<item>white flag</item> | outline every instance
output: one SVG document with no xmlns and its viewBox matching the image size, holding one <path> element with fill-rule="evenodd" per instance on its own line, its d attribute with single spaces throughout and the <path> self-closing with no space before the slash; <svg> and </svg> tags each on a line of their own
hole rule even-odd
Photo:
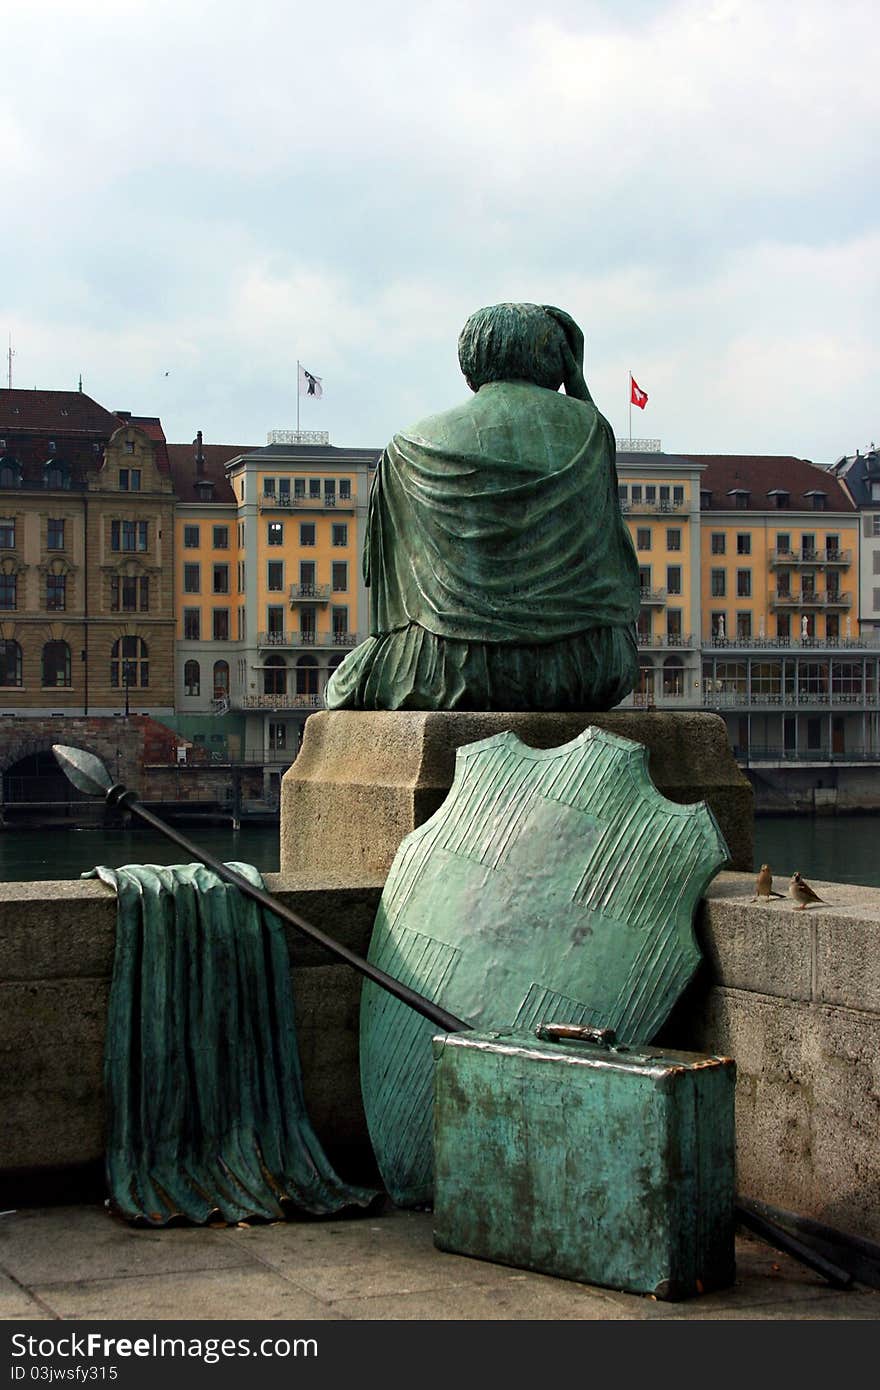
<svg viewBox="0 0 880 1390">
<path fill-rule="evenodd" d="M 299 395 L 311 397 L 315 399 L 321 399 L 323 394 L 322 379 L 315 376 L 308 372 L 300 363 L 299 368 Z"/>
</svg>

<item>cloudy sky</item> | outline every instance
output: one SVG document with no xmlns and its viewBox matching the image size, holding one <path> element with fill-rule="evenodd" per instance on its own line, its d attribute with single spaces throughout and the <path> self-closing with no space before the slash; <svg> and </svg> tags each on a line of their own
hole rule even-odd
<svg viewBox="0 0 880 1390">
<path fill-rule="evenodd" d="M 627 434 L 628 371 L 650 395 L 646 412 L 633 411 L 633 434 L 658 436 L 669 451 L 794 453 L 825 463 L 880 436 L 878 89 L 874 71 L 880 17 L 876 0 L 378 0 L 31 0 L 5 7 L 0 149 L 2 175 L 0 331 L 14 334 L 13 385 L 85 389 L 105 406 L 161 416 L 170 440 L 260 444 L 268 430 L 296 425 L 296 359 L 324 379 L 325 399 L 302 404 L 301 427 L 329 429 L 333 444 L 381 445 L 396 428 L 463 398 L 455 341 L 470 311 L 501 299 L 556 303 L 572 313 L 587 334 L 587 382 L 619 435 Z"/>
</svg>

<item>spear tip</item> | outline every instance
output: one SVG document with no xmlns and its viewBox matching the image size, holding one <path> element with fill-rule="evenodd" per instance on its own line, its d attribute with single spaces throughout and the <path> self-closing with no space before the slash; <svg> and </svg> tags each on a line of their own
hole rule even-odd
<svg viewBox="0 0 880 1390">
<path fill-rule="evenodd" d="M 94 796 L 104 797 L 113 784 L 105 766 L 97 756 L 84 750 L 67 745 L 55 744 L 52 750 L 63 772 L 78 790 Z"/>
</svg>

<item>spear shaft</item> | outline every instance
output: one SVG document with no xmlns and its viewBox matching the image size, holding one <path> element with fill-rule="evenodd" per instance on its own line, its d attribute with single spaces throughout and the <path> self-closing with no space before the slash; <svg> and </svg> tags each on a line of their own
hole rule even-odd
<svg viewBox="0 0 880 1390">
<path fill-rule="evenodd" d="M 114 783 L 106 793 L 107 804 L 122 807 L 181 847 L 187 855 L 201 862 L 262 907 L 321 945 L 332 954 L 447 1032 L 465 1031 L 470 1026 L 372 964 L 281 903 L 275 898 L 202 849 L 142 805 L 134 792 Z"/>
<path fill-rule="evenodd" d="M 332 954 L 446 1032 L 466 1031 L 469 1025 L 369 962 L 261 889 L 180 833 L 144 806 L 135 793 L 119 782 L 113 783 L 100 759 L 84 750 L 62 745 L 53 745 L 53 751 L 64 773 L 80 791 L 103 797 L 108 805 L 118 807 L 135 816 L 181 848 L 189 858 L 200 862 L 263 908 L 319 944 Z"/>
</svg>

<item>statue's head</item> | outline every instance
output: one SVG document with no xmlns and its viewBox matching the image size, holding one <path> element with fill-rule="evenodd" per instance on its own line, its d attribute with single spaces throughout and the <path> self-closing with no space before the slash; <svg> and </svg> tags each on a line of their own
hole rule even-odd
<svg viewBox="0 0 880 1390">
<path fill-rule="evenodd" d="M 525 381 L 556 391 L 566 377 L 566 347 L 570 344 L 559 318 L 554 317 L 559 311 L 528 303 L 504 303 L 480 309 L 469 318 L 460 335 L 458 345 L 460 365 L 471 389 L 475 391 L 490 381 Z"/>
</svg>

